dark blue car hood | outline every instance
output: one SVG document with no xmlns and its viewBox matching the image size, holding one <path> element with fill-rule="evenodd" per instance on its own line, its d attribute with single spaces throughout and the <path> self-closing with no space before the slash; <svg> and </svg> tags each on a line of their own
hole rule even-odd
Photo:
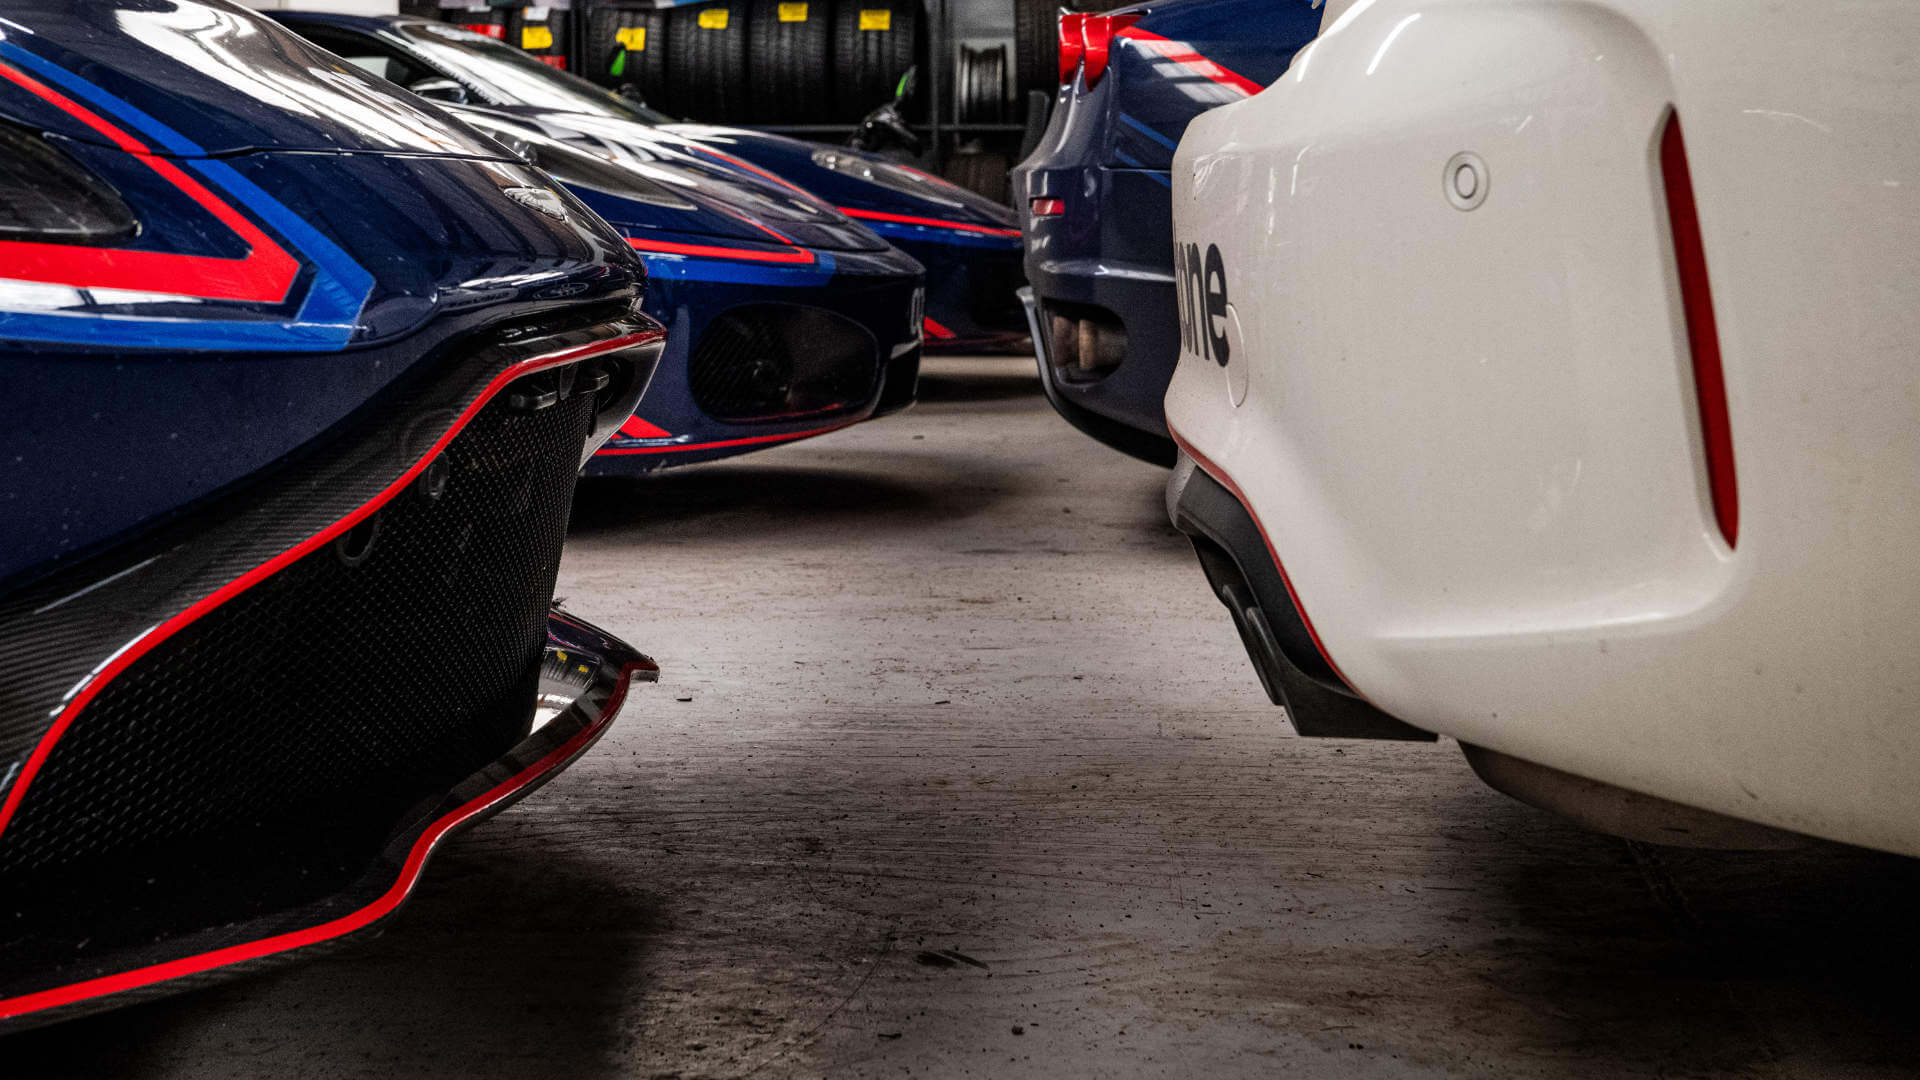
<svg viewBox="0 0 1920 1080">
<path fill-rule="evenodd" d="M 743 161 L 808 190 L 846 211 L 902 215 L 967 226 L 1018 230 L 1018 219 L 1012 209 L 951 182 L 873 154 L 844 147 L 829 147 L 767 132 L 705 124 L 687 123 L 662 126 L 654 130 Z M 857 162 L 899 178 L 896 184 L 878 183 L 821 165 L 817 160 L 824 149 L 843 161 Z"/>
<path fill-rule="evenodd" d="M 753 242 L 785 242 L 825 250 L 882 250 L 887 242 L 821 199 L 783 180 L 712 154 L 701 144 L 652 127 L 613 118 L 508 106 L 488 106 L 481 110 L 460 109 L 460 114 L 494 113 L 584 153 L 626 166 L 646 175 L 679 198 L 681 209 L 657 204 L 623 209 L 588 200 L 614 224 L 718 236 Z"/>
<path fill-rule="evenodd" d="M 389 85 L 348 65 L 278 25 L 219 0 L 169 0 L 163 3 L 108 3 L 95 0 L 17 0 L 0 7 L 0 40 L 39 56 L 121 100 L 132 102 L 166 128 L 189 134 L 194 148 L 162 147 L 165 152 L 225 155 L 261 149 L 345 152 L 398 152 L 498 157 L 499 149 L 422 101 L 395 95 Z M 111 138 L 81 118 L 14 86 L 0 86 L 0 117 L 80 141 L 107 143 Z"/>
</svg>

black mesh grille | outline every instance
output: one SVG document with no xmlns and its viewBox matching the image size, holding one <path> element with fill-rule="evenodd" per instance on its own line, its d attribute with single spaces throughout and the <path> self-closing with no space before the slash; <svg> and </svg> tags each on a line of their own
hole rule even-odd
<svg viewBox="0 0 1920 1080">
<path fill-rule="evenodd" d="M 780 304 L 754 304 L 730 309 L 709 323 L 689 358 L 689 382 L 696 402 L 707 415 L 725 421 L 791 419 L 836 413 L 859 407 L 873 395 L 878 377 L 875 340 L 854 321 L 820 309 Z"/>
<path fill-rule="evenodd" d="M 425 471 L 372 518 L 206 614 L 133 663 L 98 694 L 55 746 L 0 841 L 0 897 L 59 897 L 69 918 L 22 920 L 46 932 L 65 923 L 110 940 L 180 931 L 176 917 L 203 926 L 323 895 L 367 866 L 397 822 L 512 746 L 527 728 L 581 445 L 592 418 L 593 396 L 580 393 L 528 412 L 522 381 L 489 403 Z M 105 911 L 90 911 L 74 897 L 97 897 Z"/>
</svg>

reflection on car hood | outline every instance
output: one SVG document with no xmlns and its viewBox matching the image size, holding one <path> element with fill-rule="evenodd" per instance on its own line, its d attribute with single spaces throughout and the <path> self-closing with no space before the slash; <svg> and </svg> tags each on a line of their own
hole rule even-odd
<svg viewBox="0 0 1920 1080">
<path fill-rule="evenodd" d="M 118 99 L 138 103 L 146 114 L 173 131 L 190 133 L 195 152 L 218 156 L 258 149 L 498 156 L 498 147 L 473 135 L 429 104 L 394 94 L 389 86 L 265 19 L 218 4 L 187 0 L 137 4 L 110 0 L 9 0 L 0 19 L 0 54 L 14 49 L 74 72 Z M 0 118 L 83 142 L 106 144 L 110 139 L 80 116 L 0 79 Z"/>
<path fill-rule="evenodd" d="M 881 250 L 886 241 L 813 194 L 752 165 L 715 152 L 698 142 L 655 128 L 618 119 L 513 106 L 487 106 L 476 111 L 497 114 L 596 159 L 631 169 L 693 205 L 679 225 L 667 224 L 673 213 L 659 206 L 632 210 L 646 220 L 625 221 L 583 193 L 584 197 L 615 224 L 681 229 L 762 242 L 771 240 L 768 228 L 799 245 L 829 250 Z"/>
<path fill-rule="evenodd" d="M 1018 228 L 1017 217 L 1011 208 L 951 182 L 872 153 L 839 146 L 827 147 L 839 158 L 866 162 L 876 173 L 897 175 L 903 182 L 872 181 L 820 166 L 814 156 L 824 145 L 770 133 L 713 125 L 688 123 L 659 127 L 655 131 L 690 141 L 743 160 L 792 181 L 839 206 L 897 213 L 996 228 Z"/>
</svg>

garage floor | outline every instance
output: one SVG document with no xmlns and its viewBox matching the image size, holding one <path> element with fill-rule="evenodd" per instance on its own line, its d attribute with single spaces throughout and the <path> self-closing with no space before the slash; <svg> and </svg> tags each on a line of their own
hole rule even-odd
<svg viewBox="0 0 1920 1080">
<path fill-rule="evenodd" d="M 976 360 L 933 363 L 915 412 L 803 444 L 646 483 L 596 482 L 585 489 L 560 590 L 577 610 L 651 651 L 666 669 L 595 752 L 541 794 L 448 846 L 389 933 L 360 947 L 257 979 L 0 1041 L 0 1075 L 157 1077 L 1414 1076 L 1908 1076 L 1920 1071 L 1920 863 L 1818 845 L 1789 855 L 1702 855 L 1641 848 L 1582 832 L 1480 787 L 1453 746 L 1300 741 L 1263 697 L 1229 623 L 1160 506 L 1161 471 L 1114 455 L 1066 426 L 1044 404 L 1027 362 Z"/>
</svg>

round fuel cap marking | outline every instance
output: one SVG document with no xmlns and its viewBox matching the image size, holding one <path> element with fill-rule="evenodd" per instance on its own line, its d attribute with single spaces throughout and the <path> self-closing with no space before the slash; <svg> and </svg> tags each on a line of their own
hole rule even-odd
<svg viewBox="0 0 1920 1080">
<path fill-rule="evenodd" d="M 1451 205 L 1462 211 L 1472 211 L 1485 200 L 1491 182 L 1486 164 L 1478 155 L 1468 151 L 1463 151 L 1452 156 L 1446 163 L 1443 173 L 1443 193 Z"/>
</svg>

